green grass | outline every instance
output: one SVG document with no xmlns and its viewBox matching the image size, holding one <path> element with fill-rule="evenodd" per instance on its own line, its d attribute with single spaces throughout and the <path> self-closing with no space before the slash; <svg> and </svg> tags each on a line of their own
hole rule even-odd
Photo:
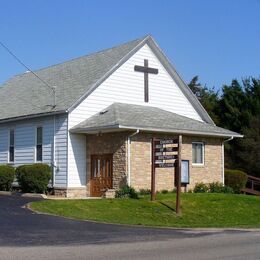
<svg viewBox="0 0 260 260">
<path fill-rule="evenodd" d="M 260 227 L 260 197 L 252 196 L 228 194 L 193 194 L 189 193 L 181 195 L 182 207 L 182 216 L 177 216 L 174 211 L 175 205 L 175 194 L 170 193 L 166 194 L 158 194 L 155 202 L 149 201 L 149 196 L 144 196 L 138 200 L 130 199 L 109 199 L 87 200 L 47 200 L 31 203 L 31 208 L 34 210 L 66 217 L 85 220 L 91 220 L 110 223 L 130 224 L 152 226 L 175 227 L 236 227 L 247 228 Z"/>
</svg>

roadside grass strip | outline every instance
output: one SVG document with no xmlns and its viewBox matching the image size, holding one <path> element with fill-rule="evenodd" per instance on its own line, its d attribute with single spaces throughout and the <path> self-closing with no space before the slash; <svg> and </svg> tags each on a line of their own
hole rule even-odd
<svg viewBox="0 0 260 260">
<path fill-rule="evenodd" d="M 193 194 L 191 193 L 181 194 L 181 200 L 182 216 L 177 216 L 175 212 L 175 194 L 170 193 L 166 194 L 157 194 L 157 201 L 151 202 L 148 196 L 141 196 L 140 199 L 116 199 L 70 200 L 46 200 L 34 202 L 30 204 L 31 209 L 40 212 L 82 220 L 88 220 L 109 223 L 125 224 L 164 227 L 203 228 L 207 227 L 212 228 L 260 228 L 260 197 L 231 194 Z"/>
</svg>

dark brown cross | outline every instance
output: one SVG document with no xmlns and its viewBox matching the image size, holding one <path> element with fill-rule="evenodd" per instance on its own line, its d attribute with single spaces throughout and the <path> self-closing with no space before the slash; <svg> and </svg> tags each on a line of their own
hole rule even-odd
<svg viewBox="0 0 260 260">
<path fill-rule="evenodd" d="M 139 72 L 143 72 L 144 74 L 144 101 L 147 102 L 149 101 L 149 93 L 148 78 L 148 74 L 158 74 L 158 69 L 148 67 L 148 60 L 146 59 L 144 59 L 144 66 L 140 66 L 136 65 L 134 66 L 134 70 Z"/>
</svg>

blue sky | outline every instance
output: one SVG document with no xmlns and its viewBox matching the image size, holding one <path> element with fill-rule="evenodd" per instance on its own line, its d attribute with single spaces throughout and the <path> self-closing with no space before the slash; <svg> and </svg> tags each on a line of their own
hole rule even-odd
<svg viewBox="0 0 260 260">
<path fill-rule="evenodd" d="M 247 76 L 260 77 L 260 0 L 181 0 L 91 0 L 22 0 L 0 0 L 1 7 L 0 14 L 0 40 L 5 44 L 26 64 L 33 70 L 41 68 L 119 44 L 148 34 L 152 35 L 169 58 L 185 81 L 189 82 L 193 76 L 199 75 L 201 83 L 218 89 L 224 84 L 230 83 L 233 78 L 240 79 Z M 13 75 L 23 73 L 26 69 L 22 67 L 0 46 L 0 84 Z"/>
</svg>

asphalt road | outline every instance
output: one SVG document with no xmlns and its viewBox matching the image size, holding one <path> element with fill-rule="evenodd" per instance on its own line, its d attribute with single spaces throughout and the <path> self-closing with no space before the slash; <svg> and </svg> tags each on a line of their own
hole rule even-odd
<svg viewBox="0 0 260 260">
<path fill-rule="evenodd" d="M 84 221 L 78 221 L 57 217 L 39 214 L 34 213 L 24 207 L 25 204 L 35 199 L 24 198 L 11 196 L 0 196 L 0 260 L 11 259 L 244 259 L 260 259 L 260 231 L 226 230 L 211 230 L 163 229 L 125 226 L 95 223 Z"/>
</svg>

